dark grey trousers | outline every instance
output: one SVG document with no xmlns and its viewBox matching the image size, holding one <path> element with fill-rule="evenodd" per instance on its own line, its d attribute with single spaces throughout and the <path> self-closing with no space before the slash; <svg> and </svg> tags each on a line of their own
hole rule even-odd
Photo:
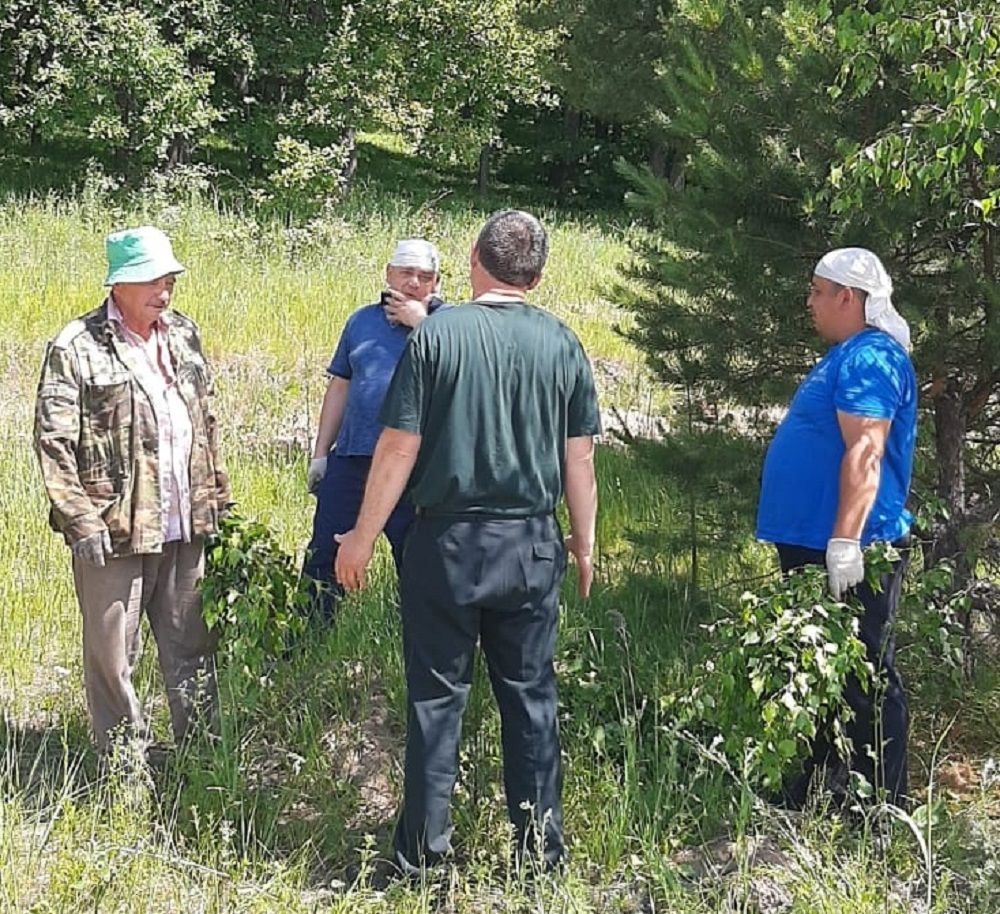
<svg viewBox="0 0 1000 914">
<path fill-rule="evenodd" d="M 514 827 L 518 853 L 554 866 L 564 855 L 561 797 L 562 775 L 557 718 L 557 690 L 553 666 L 560 588 L 567 564 L 560 528 L 552 515 L 510 519 L 453 516 L 417 517 L 407 540 L 400 583 L 405 669 L 408 693 L 408 724 L 403 805 L 394 838 L 397 861 L 407 872 L 438 862 L 451 851 L 451 798 L 457 775 L 462 716 L 472 683 L 475 646 L 481 644 L 501 716 L 505 790 L 509 817 Z"/>
</svg>

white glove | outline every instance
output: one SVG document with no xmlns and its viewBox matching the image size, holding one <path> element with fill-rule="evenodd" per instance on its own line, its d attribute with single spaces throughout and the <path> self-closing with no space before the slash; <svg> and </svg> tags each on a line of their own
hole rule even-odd
<svg viewBox="0 0 1000 914">
<path fill-rule="evenodd" d="M 111 555 L 112 551 L 109 533 L 107 528 L 99 533 L 95 533 L 83 538 L 72 544 L 71 549 L 73 556 L 77 559 L 97 567 L 104 567 L 106 563 L 106 556 Z"/>
<path fill-rule="evenodd" d="M 826 563 L 830 591 L 836 600 L 841 600 L 850 588 L 863 581 L 865 572 L 863 555 L 858 540 L 843 538 L 831 538 L 828 542 L 826 553 Z"/>
<path fill-rule="evenodd" d="M 311 459 L 307 474 L 307 486 L 310 493 L 315 494 L 319 486 L 326 474 L 328 457 L 320 457 Z"/>
</svg>

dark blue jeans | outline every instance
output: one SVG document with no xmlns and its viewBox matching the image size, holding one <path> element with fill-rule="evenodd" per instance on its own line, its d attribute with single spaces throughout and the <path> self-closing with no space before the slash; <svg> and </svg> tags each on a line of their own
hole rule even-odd
<svg viewBox="0 0 1000 914">
<path fill-rule="evenodd" d="M 418 517 L 408 542 L 400 584 L 408 715 L 403 806 L 394 837 L 397 862 L 408 873 L 439 862 L 451 852 L 451 799 L 457 775 L 462 718 L 472 682 L 475 647 L 481 645 L 500 712 L 504 778 L 508 814 L 515 831 L 517 855 L 530 861 L 540 856 L 548 868 L 559 863 L 564 853 L 561 795 L 562 773 L 557 716 L 557 689 L 553 661 L 558 620 L 560 587 L 566 568 L 566 555 L 558 524 L 553 516 L 499 519 L 452 517 Z"/>
<path fill-rule="evenodd" d="M 881 578 L 881 590 L 876 592 L 866 582 L 859 585 L 852 591 L 864 608 L 860 621 L 859 638 L 865 644 L 867 658 L 880 678 L 871 691 L 865 690 L 852 676 L 845 689 L 845 700 L 854 712 L 854 717 L 846 727 L 853 744 L 853 753 L 850 761 L 837 758 L 827 733 L 818 734 L 802 774 L 787 785 L 784 792 L 786 802 L 795 808 L 804 805 L 810 781 L 816 769 L 831 766 L 842 771 L 849 764 L 850 770 L 860 773 L 875 787 L 885 791 L 889 802 L 899 805 L 904 802 L 907 791 L 907 747 L 909 720 L 907 696 L 895 664 L 895 643 L 893 627 L 909 556 L 909 536 L 893 544 L 902 557 Z M 808 565 L 825 566 L 825 555 L 823 551 L 787 544 L 776 544 L 783 573 Z M 880 751 L 872 752 L 877 744 Z"/>
<path fill-rule="evenodd" d="M 318 489 L 312 536 L 307 548 L 302 574 L 314 582 L 316 597 L 316 613 L 328 623 L 334 618 L 337 600 L 343 593 L 334 576 L 334 564 L 338 548 L 333 535 L 353 529 L 357 520 L 372 459 L 365 456 L 349 456 L 341 457 L 331 454 L 328 461 L 326 474 Z M 403 544 L 414 516 L 412 505 L 404 498 L 395 508 L 387 521 L 384 532 L 389 541 L 398 574 L 402 564 Z"/>
</svg>

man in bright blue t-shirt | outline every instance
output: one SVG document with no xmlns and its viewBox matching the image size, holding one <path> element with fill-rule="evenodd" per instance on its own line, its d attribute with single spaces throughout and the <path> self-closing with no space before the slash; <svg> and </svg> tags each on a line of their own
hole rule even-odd
<svg viewBox="0 0 1000 914">
<path fill-rule="evenodd" d="M 916 437 L 917 382 L 909 354 L 909 328 L 891 304 L 892 284 L 878 257 L 862 248 L 832 250 L 817 264 L 808 301 L 815 328 L 833 346 L 800 384 L 765 458 L 757 522 L 757 539 L 775 543 L 784 573 L 808 564 L 826 566 L 831 593 L 840 600 L 852 589 L 864 608 L 859 631 L 870 661 L 885 681 L 884 691 L 875 689 L 882 702 L 851 681 L 844 696 L 855 713 L 848 729 L 854 748 L 849 768 L 886 792 L 889 802 L 898 802 L 906 795 L 907 698 L 895 666 L 893 624 L 908 556 L 908 536 L 913 517 L 906 509 Z M 814 770 L 830 765 L 844 767 L 834 756 L 827 735 L 820 734 L 802 776 L 786 787 L 784 799 L 789 806 L 802 806 Z M 901 554 L 876 591 L 864 582 L 863 548 L 875 542 L 892 542 Z M 871 748 L 880 741 L 877 765 Z"/>
<path fill-rule="evenodd" d="M 302 573 L 315 582 L 318 613 L 326 621 L 332 620 L 340 589 L 333 572 L 337 549 L 333 535 L 353 529 L 361 504 L 375 445 L 383 428 L 378 419 L 385 393 L 412 329 L 440 306 L 440 257 L 434 245 L 422 239 L 408 239 L 398 242 L 385 271 L 386 288 L 380 302 L 362 307 L 348 318 L 327 372 L 329 380 L 321 411 L 318 430 L 307 479 L 308 489 L 318 497 L 311 536 Z M 384 528 L 398 570 L 401 564 L 403 543 L 414 516 L 413 507 L 403 499 L 392 512 Z"/>
</svg>

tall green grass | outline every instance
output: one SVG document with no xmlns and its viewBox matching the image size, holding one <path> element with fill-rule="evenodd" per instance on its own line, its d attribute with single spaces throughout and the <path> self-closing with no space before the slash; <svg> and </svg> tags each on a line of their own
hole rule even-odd
<svg viewBox="0 0 1000 914">
<path fill-rule="evenodd" d="M 378 299 L 385 266 L 397 238 L 420 235 L 431 239 L 441 249 L 444 292 L 449 301 L 468 298 L 468 257 L 484 214 L 475 209 L 443 210 L 410 205 L 396 198 L 361 193 L 345 210 L 293 228 L 272 221 L 262 225 L 239 214 L 222 212 L 199 198 L 180 208 L 152 199 L 147 207 L 121 211 L 100 200 L 49 198 L 36 202 L 12 201 L 0 208 L 0 333 L 24 340 L 44 340 L 71 318 L 101 303 L 104 266 L 103 237 L 115 228 L 147 222 L 155 223 L 171 234 L 177 255 L 188 271 L 178 284 L 175 305 L 201 323 L 207 346 L 214 357 L 250 352 L 278 366 L 315 361 L 321 370 L 347 316 L 360 305 Z M 629 258 L 625 237 L 542 211 L 551 235 L 551 258 L 534 302 L 570 322 L 594 358 L 639 364 L 637 354 L 612 328 L 629 320 L 611 298 L 619 267 Z"/>
<path fill-rule="evenodd" d="M 177 305 L 199 320 L 216 371 L 225 452 L 242 512 L 267 522 L 284 548 L 299 555 L 308 537 L 313 502 L 305 491 L 303 446 L 315 424 L 326 362 L 347 313 L 376 295 L 382 266 L 396 237 L 426 233 L 444 251 L 448 297 L 462 298 L 466 256 L 482 212 L 427 208 L 368 191 L 308 228 L 289 228 L 219 211 L 205 202 L 122 211 L 99 199 L 12 201 L 0 208 L 0 696 L 4 722 L 0 772 L 0 911 L 263 911 L 408 912 L 753 911 L 761 877 L 751 866 L 754 842 L 765 834 L 784 851 L 772 874 L 796 912 L 911 912 L 922 864 L 903 834 L 887 856 L 876 857 L 865 834 L 846 831 L 820 812 L 799 823 L 739 803 L 740 786 L 703 751 L 677 737 L 668 718 L 672 697 L 684 693 L 714 604 L 729 597 L 726 582 L 767 567 L 767 556 L 748 543 L 732 554 L 707 554 L 701 593 L 690 590 L 685 555 L 642 548 L 644 534 L 677 532 L 688 501 L 626 452 L 605 445 L 598 452 L 600 561 L 593 599 L 576 598 L 572 570 L 565 588 L 558 655 L 571 865 L 564 879 L 528 881 L 510 867 L 500 773 L 499 723 L 485 676 L 478 672 L 466 719 L 455 813 L 459 864 L 422 884 L 379 887 L 372 856 L 386 849 L 400 787 L 405 701 L 394 578 L 386 546 L 379 546 L 369 590 L 346 601 L 334 628 L 313 633 L 297 653 L 274 666 L 263 683 L 248 684 L 231 670 L 222 675 L 225 715 L 221 742 L 191 745 L 151 780 L 99 772 L 89 738 L 80 667 L 80 628 L 65 545 L 45 527 L 45 500 L 29 443 L 34 387 L 44 341 L 67 320 L 101 301 L 102 235 L 113 227 L 150 220 L 168 228 L 189 271 L 178 287 Z M 650 385 L 637 354 L 610 328 L 620 315 L 608 293 L 628 256 L 624 233 L 547 213 L 554 253 L 538 299 L 574 326 L 595 359 L 613 362 L 631 390 Z M 981 875 L 1000 860 L 1000 829 L 988 814 L 997 789 L 983 787 L 980 812 L 968 811 L 942 826 L 935 911 L 992 911 L 996 895 Z M 723 837 L 735 839 L 727 876 L 691 877 L 676 852 Z M 169 722 L 150 641 L 138 679 L 158 736 L 166 738 Z M 604 387 L 603 403 L 627 403 L 620 391 Z"/>
</svg>

